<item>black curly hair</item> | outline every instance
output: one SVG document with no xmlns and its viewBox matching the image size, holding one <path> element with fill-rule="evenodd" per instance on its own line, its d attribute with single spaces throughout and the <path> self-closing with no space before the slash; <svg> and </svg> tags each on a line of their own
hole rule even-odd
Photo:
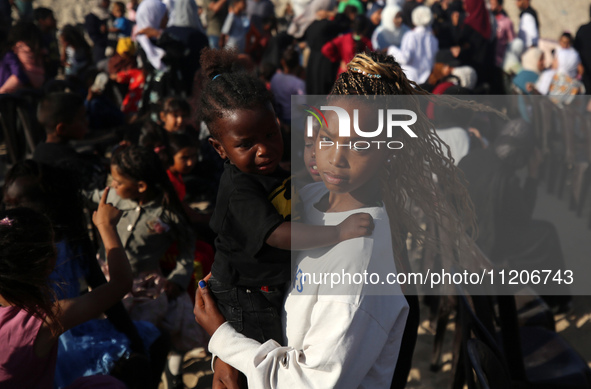
<svg viewBox="0 0 591 389">
<path fill-rule="evenodd" d="M 59 333 L 61 328 L 57 318 L 55 307 L 55 296 L 50 283 L 49 276 L 55 264 L 56 254 L 53 238 L 53 232 L 51 223 L 48 218 L 33 209 L 25 208 L 17 208 L 0 212 L 0 276 L 0 295 L 11 304 L 22 309 L 47 322 L 55 334 Z"/>
<path fill-rule="evenodd" d="M 132 145 L 118 148 L 111 158 L 111 165 L 116 167 L 119 174 L 136 182 L 143 181 L 150 189 L 155 191 L 162 196 L 162 207 L 188 223 L 188 218 L 172 184 L 169 179 L 165 169 L 160 158 L 153 150 L 140 146 Z M 173 223 L 173 228 L 176 228 Z"/>
<path fill-rule="evenodd" d="M 217 50 L 206 48 L 201 55 L 201 65 L 205 80 L 201 100 L 201 119 L 205 122 L 213 138 L 219 138 L 220 130 L 215 124 L 217 119 L 224 117 L 230 111 L 242 109 L 253 109 L 267 105 L 272 105 L 273 99 L 271 92 L 267 90 L 263 82 L 259 79 L 245 71 L 240 65 L 239 56 L 235 50 Z"/>
</svg>

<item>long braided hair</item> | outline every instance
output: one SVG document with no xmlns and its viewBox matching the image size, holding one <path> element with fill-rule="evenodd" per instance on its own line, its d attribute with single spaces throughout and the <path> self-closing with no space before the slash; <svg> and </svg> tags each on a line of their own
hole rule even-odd
<svg viewBox="0 0 591 389">
<path fill-rule="evenodd" d="M 408 232 L 427 247 L 439 253 L 459 250 L 461 244 L 465 243 L 466 229 L 476 230 L 475 216 L 462 173 L 455 167 L 449 152 L 445 153 L 442 141 L 437 135 L 425 115 L 421 112 L 418 96 L 430 96 L 413 81 L 409 80 L 393 57 L 377 52 L 357 54 L 348 65 L 348 71 L 341 74 L 333 87 L 329 99 L 337 99 L 341 96 L 350 95 L 364 96 L 369 101 L 383 95 L 409 95 L 405 104 L 413 105 L 418 118 L 412 128 L 418 137 L 404 143 L 404 147 L 389 159 L 380 173 L 380 179 L 382 196 L 390 221 L 395 254 L 400 257 L 404 249 Z M 433 230 L 424 230 L 411 210 L 414 205 L 423 211 L 428 220 L 440 226 L 445 225 L 447 239 L 443 242 Z M 480 110 L 480 106 L 474 103 L 468 103 L 452 99 L 445 103 L 450 106 L 461 106 Z M 382 77 L 371 77 L 367 75 L 378 75 Z"/>
</svg>

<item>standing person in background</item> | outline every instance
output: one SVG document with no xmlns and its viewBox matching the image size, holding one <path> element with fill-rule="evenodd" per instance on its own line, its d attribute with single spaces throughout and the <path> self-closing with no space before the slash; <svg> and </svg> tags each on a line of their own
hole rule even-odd
<svg viewBox="0 0 591 389">
<path fill-rule="evenodd" d="M 574 47 L 579 53 L 584 71 L 583 78 L 582 78 L 587 94 L 591 94 L 591 22 L 581 26 L 577 31 L 574 43 Z M 590 7 L 590 17 L 591 15 L 591 5 Z"/>
<path fill-rule="evenodd" d="M 415 26 L 412 16 L 413 10 L 424 3 L 424 0 L 407 0 L 402 7 L 403 19 L 403 23 L 412 29 L 412 28 L 416 27 Z"/>
<path fill-rule="evenodd" d="M 498 68 L 502 67 L 504 57 L 508 44 L 515 38 L 514 27 L 512 22 L 503 8 L 503 4 L 504 0 L 490 0 L 491 10 L 495 18 L 496 24 L 496 36 L 497 40 L 496 45 L 496 50 L 495 63 Z"/>
<path fill-rule="evenodd" d="M 515 0 L 520 11 L 520 19 L 518 37 L 524 41 L 526 49 L 532 46 L 537 46 L 539 37 L 539 29 L 540 27 L 537 12 L 530 6 L 530 0 Z"/>
<path fill-rule="evenodd" d="M 337 23 L 325 17 L 316 19 L 307 29 L 304 34 L 304 39 L 310 50 L 306 72 L 306 90 L 308 94 L 315 95 L 324 95 L 329 93 L 336 78 L 337 69 L 339 64 L 333 63 L 322 54 L 322 47 L 328 42 L 337 37 L 341 30 Z"/>
<path fill-rule="evenodd" d="M 247 0 L 246 5 L 246 14 L 251 21 L 251 23 L 258 31 L 262 32 L 263 30 L 264 21 L 271 18 L 275 18 L 275 7 L 270 0 Z"/>
<path fill-rule="evenodd" d="M 338 37 L 327 43 L 322 48 L 322 54 L 334 63 L 340 63 L 340 64 L 337 74 L 338 75 L 347 71 L 347 64 L 357 53 L 361 53 L 367 50 L 373 50 L 371 42 L 365 35 L 369 23 L 364 15 L 357 15 L 353 21 L 350 33 L 338 36 Z"/>
<path fill-rule="evenodd" d="M 113 27 L 109 28 L 110 32 L 117 32 L 117 38 L 128 38 L 131 36 L 132 28 L 132 24 L 130 20 L 125 17 L 126 7 L 123 2 L 117 1 L 113 7 L 113 15 L 115 19 L 113 23 Z"/>
<path fill-rule="evenodd" d="M 384 50 L 392 45 L 400 47 L 403 36 L 411 29 L 403 23 L 402 12 L 401 8 L 396 5 L 387 5 L 383 10 L 381 14 L 381 21 L 379 26 L 374 31 L 372 35 L 372 45 L 375 50 Z"/>
<path fill-rule="evenodd" d="M 45 79 L 45 71 L 43 67 L 42 46 L 42 42 L 41 33 L 35 24 L 31 22 L 20 21 L 12 27 L 9 35 L 7 41 L 3 43 L 0 49 L 0 93 L 11 93 L 19 89 L 26 87 L 40 88 L 43 84 Z"/>
<path fill-rule="evenodd" d="M 246 45 L 246 35 L 252 26 L 249 17 L 245 13 L 246 4 L 245 0 L 229 0 L 229 12 L 221 30 L 220 43 L 220 47 L 232 48 L 236 49 L 239 53 L 244 53 Z"/>
<path fill-rule="evenodd" d="M 55 78 L 60 67 L 60 56 L 58 43 L 56 35 L 56 21 L 52 10 L 47 8 L 39 7 L 34 10 L 34 19 L 42 34 L 42 46 L 45 53 L 45 72 L 47 80 Z"/>
<path fill-rule="evenodd" d="M 412 14 L 413 23 L 416 27 L 404 35 L 400 48 L 391 45 L 388 49 L 388 54 L 393 56 L 402 66 L 408 79 L 414 81 L 418 84 L 422 84 L 428 80 L 435 61 L 435 57 L 438 50 L 438 41 L 431 30 L 432 16 L 431 10 L 425 6 L 420 6 L 415 8 Z"/>
<path fill-rule="evenodd" d="M 85 28 L 89 36 L 93 43 L 92 52 L 93 56 L 93 60 L 95 64 L 105 59 L 106 57 L 105 51 L 109 44 L 109 33 L 107 24 L 111 16 L 109 12 L 110 0 L 95 0 L 95 3 L 90 13 L 85 18 Z"/>
<path fill-rule="evenodd" d="M 204 7 L 206 10 L 207 24 L 206 33 L 208 37 L 210 48 L 219 48 L 219 41 L 222 27 L 228 13 L 228 0 L 204 0 Z"/>
</svg>

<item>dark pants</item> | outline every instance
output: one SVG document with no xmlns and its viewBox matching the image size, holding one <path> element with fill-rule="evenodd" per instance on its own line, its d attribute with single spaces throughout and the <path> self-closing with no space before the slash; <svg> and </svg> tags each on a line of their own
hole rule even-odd
<svg viewBox="0 0 591 389">
<path fill-rule="evenodd" d="M 272 339 L 283 345 L 283 333 L 280 313 L 283 308 L 284 287 L 269 288 L 269 292 L 263 291 L 259 288 L 249 288 L 224 284 L 211 276 L 208 285 L 221 312 L 226 319 L 237 331 L 250 338 L 262 342 Z"/>
</svg>

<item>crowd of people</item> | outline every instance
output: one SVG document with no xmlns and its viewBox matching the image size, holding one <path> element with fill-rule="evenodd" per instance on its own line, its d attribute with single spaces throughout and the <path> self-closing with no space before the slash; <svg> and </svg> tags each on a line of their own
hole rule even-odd
<svg viewBox="0 0 591 389">
<path fill-rule="evenodd" d="M 384 149 L 370 155 L 317 149 L 315 140 L 339 140 L 331 126 L 321 128 L 311 140 L 292 126 L 292 95 L 330 95 L 331 101 L 351 111 L 347 96 L 511 94 L 552 96 L 556 105 L 569 105 L 574 96 L 591 92 L 591 22 L 574 34 L 564 31 L 552 52 L 540 50 L 540 20 L 529 0 L 516 0 L 521 13 L 518 27 L 512 24 L 501 0 L 420 0 L 313 0 L 282 3 L 263 0 L 130 0 L 126 3 L 96 0 L 81 24 L 60 26 L 51 9 L 33 6 L 32 0 L 0 0 L 0 93 L 28 103 L 34 128 L 44 132 L 45 140 L 34 147 L 32 159 L 17 162 L 5 173 L 0 216 L 0 343 L 9 345 L 0 358 L 0 383 L 8 388 L 103 387 L 156 388 L 163 376 L 170 388 L 182 387 L 182 358 L 191 349 L 208 346 L 216 356 L 214 381 L 229 388 L 246 380 L 251 387 L 389 387 L 393 380 L 405 384 L 411 360 L 398 360 L 399 350 L 414 348 L 417 302 L 397 287 L 379 296 L 360 288 L 336 296 L 317 286 L 303 293 L 291 270 L 292 251 L 297 251 L 297 271 L 309 272 L 321 263 L 324 270 L 363 273 L 388 257 L 387 273 L 409 268 L 405 237 L 429 235 L 406 203 L 409 195 L 426 216 L 443 215 L 456 227 L 447 232 L 454 249 L 461 250 L 466 231 L 481 229 L 476 244 L 493 263 L 561 264 L 560 242 L 552 224 L 532 220 L 540 162 L 531 118 L 524 115 L 498 127 L 477 130 L 472 106 L 464 106 L 462 120 L 447 123 L 433 106 L 416 124 L 419 136 L 397 160 Z M 568 310 L 570 297 L 544 297 L 554 310 Z M 515 171 L 529 166 L 526 187 L 517 184 Z M 303 157 L 291 151 L 291 139 L 303 140 Z M 463 187 L 460 169 L 472 185 Z M 294 215 L 296 199 L 303 205 Z M 13 5 L 19 18 L 11 20 Z M 327 113 L 325 122 L 338 120 Z"/>
</svg>

